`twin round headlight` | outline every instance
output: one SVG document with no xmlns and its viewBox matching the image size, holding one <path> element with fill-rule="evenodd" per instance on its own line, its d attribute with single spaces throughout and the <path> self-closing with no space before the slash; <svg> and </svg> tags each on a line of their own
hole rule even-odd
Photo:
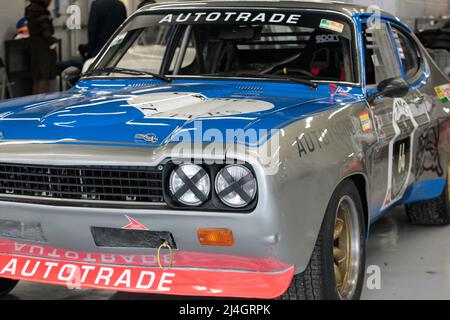
<svg viewBox="0 0 450 320">
<path fill-rule="evenodd" d="M 226 205 L 233 208 L 242 208 L 247 206 L 255 199 L 257 191 L 257 182 L 251 170 L 244 166 L 240 165 L 228 165 L 220 170 L 217 175 L 215 181 L 215 191 L 220 200 Z M 174 169 L 170 176 L 169 187 L 172 196 L 179 202 L 188 206 L 199 206 L 208 200 L 211 190 L 211 179 L 207 172 L 200 166 L 193 164 L 182 164 Z"/>
</svg>

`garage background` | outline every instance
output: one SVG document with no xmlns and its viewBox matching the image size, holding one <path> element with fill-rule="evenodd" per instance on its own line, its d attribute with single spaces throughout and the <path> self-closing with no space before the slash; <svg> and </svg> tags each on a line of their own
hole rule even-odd
<svg viewBox="0 0 450 320">
<path fill-rule="evenodd" d="M 89 7 L 93 0 L 53 0 L 51 7 L 52 11 L 56 9 L 61 16 L 55 19 L 55 24 L 57 31 L 55 36 L 62 40 L 62 61 L 77 55 L 78 44 L 87 43 L 87 35 L 86 26 L 88 19 Z M 384 9 L 393 13 L 409 23 L 414 24 L 415 18 L 432 16 L 437 17 L 449 14 L 450 4 L 450 0 L 348 0 L 343 2 L 368 5 L 377 5 Z M 16 22 L 24 15 L 25 1 L 21 0 L 8 1 L 4 0 L 0 2 L 0 57 L 4 57 L 3 41 L 14 38 Z M 65 28 L 66 14 L 66 8 L 71 4 L 76 4 L 80 6 L 82 14 L 82 29 L 70 31 Z M 128 10 L 128 14 L 132 13 L 141 0 L 123 0 Z M 160 0 L 156 2 L 164 2 Z"/>
</svg>

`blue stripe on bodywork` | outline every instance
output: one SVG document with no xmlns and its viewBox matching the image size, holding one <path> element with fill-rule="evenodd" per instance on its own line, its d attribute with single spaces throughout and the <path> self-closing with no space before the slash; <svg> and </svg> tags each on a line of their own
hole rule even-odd
<svg viewBox="0 0 450 320">
<path fill-rule="evenodd" d="M 430 179 L 417 182 L 407 188 L 403 197 L 401 200 L 394 203 L 389 207 L 382 211 L 381 209 L 381 205 L 377 207 L 372 210 L 370 219 L 371 223 L 375 222 L 386 214 L 394 208 L 404 204 L 410 204 L 425 201 L 432 200 L 437 198 L 443 194 L 447 181 L 447 179 L 443 178 L 437 179 Z"/>
<path fill-rule="evenodd" d="M 447 180 L 443 178 L 438 178 L 440 179 L 435 179 L 420 181 L 409 187 L 406 191 L 403 199 L 401 204 L 409 204 L 424 201 L 431 200 L 439 197 L 443 193 Z"/>
</svg>

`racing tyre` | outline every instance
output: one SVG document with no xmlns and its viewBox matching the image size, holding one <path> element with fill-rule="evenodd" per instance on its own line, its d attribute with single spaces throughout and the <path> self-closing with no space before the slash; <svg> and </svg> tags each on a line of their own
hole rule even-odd
<svg viewBox="0 0 450 320">
<path fill-rule="evenodd" d="M 364 279 L 365 257 L 365 228 L 362 202 L 357 188 L 352 181 L 345 181 L 336 190 L 328 206 L 321 230 L 309 263 L 306 269 L 303 273 L 294 276 L 292 283 L 286 293 L 279 298 L 282 300 L 356 300 L 360 298 Z"/>
<path fill-rule="evenodd" d="M 15 288 L 19 281 L 17 280 L 13 280 L 4 278 L 0 278 L 0 297 L 4 296 L 8 294 Z"/>
<path fill-rule="evenodd" d="M 450 210 L 449 195 L 450 189 L 449 184 L 449 180 L 447 177 L 447 183 L 444 191 L 440 197 L 436 199 L 406 205 L 406 211 L 410 221 L 414 224 L 419 225 L 425 225 L 444 226 L 450 224 Z"/>
</svg>

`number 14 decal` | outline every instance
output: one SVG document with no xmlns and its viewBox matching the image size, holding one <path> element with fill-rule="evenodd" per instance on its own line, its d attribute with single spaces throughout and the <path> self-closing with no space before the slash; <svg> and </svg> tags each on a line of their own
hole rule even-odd
<svg viewBox="0 0 450 320">
<path fill-rule="evenodd" d="M 398 164 L 398 173 L 401 173 L 405 171 L 406 167 L 406 152 L 405 154 L 406 144 L 404 143 L 403 142 L 400 146 Z"/>
</svg>

